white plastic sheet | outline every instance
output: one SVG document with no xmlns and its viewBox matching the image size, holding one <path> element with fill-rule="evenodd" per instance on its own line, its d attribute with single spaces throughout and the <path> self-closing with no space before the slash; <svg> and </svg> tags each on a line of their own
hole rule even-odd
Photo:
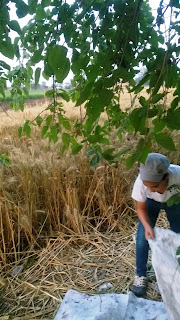
<svg viewBox="0 0 180 320">
<path fill-rule="evenodd" d="M 152 264 L 154 268 L 160 292 L 165 305 L 166 305 L 166 309 L 170 320 L 180 320 L 180 266 L 177 259 L 176 255 L 176 251 L 180 244 L 180 234 L 175 233 L 170 230 L 167 230 L 159 228 L 155 228 L 155 240 L 149 240 L 150 245 L 152 253 Z"/>
<path fill-rule="evenodd" d="M 81 293 L 74 290 L 69 290 L 66 294 L 58 311 L 54 320 L 168 320 L 167 313 L 164 306 L 162 302 L 157 302 L 140 298 L 136 298 L 131 292 L 128 294 L 103 294 L 92 296 Z"/>
<path fill-rule="evenodd" d="M 176 255 L 176 250 L 180 245 L 180 234 L 178 235 L 169 230 L 155 228 L 156 240 L 148 240 L 152 251 L 152 263 L 156 273 L 159 287 L 164 303 L 135 297 L 131 292 L 127 294 L 101 294 L 93 296 L 88 295 L 72 290 L 68 290 L 56 315 L 54 320 L 180 320 L 180 267 Z"/>
</svg>

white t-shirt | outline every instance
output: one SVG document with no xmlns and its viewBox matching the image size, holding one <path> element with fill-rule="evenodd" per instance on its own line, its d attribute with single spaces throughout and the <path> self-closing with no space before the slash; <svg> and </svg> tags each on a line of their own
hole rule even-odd
<svg viewBox="0 0 180 320">
<path fill-rule="evenodd" d="M 140 178 L 139 174 L 134 184 L 132 192 L 132 198 L 137 201 L 144 202 L 145 202 L 147 198 L 153 199 L 154 200 L 158 202 L 167 202 L 167 201 L 171 196 L 180 192 L 180 188 L 178 190 L 176 187 L 169 188 L 170 186 L 175 185 L 179 185 L 179 188 L 180 186 L 180 166 L 170 164 L 169 169 L 168 167 L 169 176 L 169 180 L 167 190 L 162 194 L 157 193 L 159 192 L 150 192 L 149 189 L 145 186 Z"/>
</svg>

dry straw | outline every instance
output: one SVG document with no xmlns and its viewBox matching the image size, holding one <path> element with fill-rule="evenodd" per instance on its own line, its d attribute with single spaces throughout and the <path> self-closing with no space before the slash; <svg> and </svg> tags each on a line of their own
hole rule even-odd
<svg viewBox="0 0 180 320">
<path fill-rule="evenodd" d="M 131 198 L 130 193 L 137 171 L 136 165 L 130 172 L 125 170 L 124 161 L 120 162 L 117 168 L 103 164 L 91 170 L 84 152 L 75 157 L 69 156 L 60 156 L 60 145 L 51 146 L 46 140 L 39 140 L 39 131 L 35 128 L 31 138 L 17 138 L 17 128 L 25 118 L 33 119 L 42 109 L 42 107 L 36 108 L 26 109 L 25 113 L 15 113 L 8 111 L 11 118 L 2 112 L 0 153 L 5 153 L 12 159 L 8 170 L 0 167 L 0 268 L 1 272 L 0 281 L 0 314 L 6 319 L 52 319 L 66 291 L 70 288 L 91 294 L 96 294 L 100 285 L 106 282 L 111 282 L 113 286 L 110 292 L 127 292 L 131 285 L 135 269 L 135 236 L 137 221 L 134 203 Z M 153 282 L 149 285 L 148 298 L 158 299 L 158 295 L 155 290 Z M 180 155 L 177 151 L 174 155 L 166 153 L 174 163 L 180 163 Z M 134 142 L 133 137 L 126 136 L 123 144 L 133 146 Z M 159 219 L 160 226 L 167 226 L 166 219 L 162 214 Z M 114 136 L 114 143 L 119 149 L 119 143 Z M 154 151 L 161 151 L 155 146 Z"/>
</svg>

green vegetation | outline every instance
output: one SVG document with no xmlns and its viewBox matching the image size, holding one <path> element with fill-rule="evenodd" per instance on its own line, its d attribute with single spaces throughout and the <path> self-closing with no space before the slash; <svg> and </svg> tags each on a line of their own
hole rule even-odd
<svg viewBox="0 0 180 320">
<path fill-rule="evenodd" d="M 37 99 L 44 98 L 45 96 L 45 94 L 46 90 L 30 90 L 28 95 L 27 98 L 28 99 Z M 1 102 L 6 101 L 11 101 L 12 99 L 10 91 L 5 91 L 5 97 L 0 96 L 0 100 Z"/>
</svg>

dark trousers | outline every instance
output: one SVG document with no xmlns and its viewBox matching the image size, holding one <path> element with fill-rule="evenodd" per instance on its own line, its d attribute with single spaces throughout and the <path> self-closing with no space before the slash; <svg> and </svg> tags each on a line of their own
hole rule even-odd
<svg viewBox="0 0 180 320">
<path fill-rule="evenodd" d="M 180 204 L 174 205 L 170 207 L 168 207 L 166 203 L 161 203 L 148 198 L 147 199 L 146 204 L 146 208 L 150 224 L 152 228 L 155 226 L 159 213 L 161 209 L 165 210 L 166 214 L 167 214 L 167 218 L 170 224 L 170 229 L 176 233 L 180 233 Z M 139 276 L 146 276 L 149 246 L 148 242 L 145 238 L 145 230 L 140 220 L 139 222 L 137 231 L 136 242 L 136 274 Z"/>
</svg>

